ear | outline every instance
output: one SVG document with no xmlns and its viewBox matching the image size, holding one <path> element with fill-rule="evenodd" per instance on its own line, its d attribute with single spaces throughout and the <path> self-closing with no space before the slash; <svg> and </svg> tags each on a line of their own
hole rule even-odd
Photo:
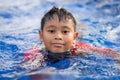
<svg viewBox="0 0 120 80">
<path fill-rule="evenodd" d="M 39 30 L 39 33 L 40 41 L 43 42 L 43 31 L 41 30 Z"/>
<path fill-rule="evenodd" d="M 78 37 L 78 32 L 74 32 L 74 41 L 76 41 Z"/>
</svg>

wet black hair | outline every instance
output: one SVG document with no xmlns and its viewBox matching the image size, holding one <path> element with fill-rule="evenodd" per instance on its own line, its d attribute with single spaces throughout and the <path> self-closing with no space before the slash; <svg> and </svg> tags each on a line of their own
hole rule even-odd
<svg viewBox="0 0 120 80">
<path fill-rule="evenodd" d="M 76 28 L 76 21 L 73 15 L 65 9 L 64 8 L 60 8 L 60 9 L 54 6 L 54 7 L 47 12 L 43 17 L 41 20 L 41 30 L 43 30 L 44 26 L 46 21 L 52 19 L 54 15 L 57 15 L 59 19 L 59 21 L 62 21 L 63 19 L 67 20 L 68 19 L 72 19 L 74 26 L 73 25 L 74 29 L 75 32 Z"/>
</svg>

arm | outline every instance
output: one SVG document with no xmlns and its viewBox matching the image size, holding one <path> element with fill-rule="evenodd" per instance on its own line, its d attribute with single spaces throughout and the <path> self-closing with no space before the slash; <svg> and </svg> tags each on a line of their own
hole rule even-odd
<svg viewBox="0 0 120 80">
<path fill-rule="evenodd" d="M 32 69 L 42 66 L 43 66 L 44 61 L 44 57 L 46 57 L 41 53 L 41 49 L 39 48 L 30 48 L 29 50 L 25 52 L 23 57 L 22 60 L 24 62 L 21 66 L 22 68 L 29 69 L 29 68 Z"/>
<path fill-rule="evenodd" d="M 104 55 L 111 54 L 109 55 L 114 54 L 119 54 L 117 52 L 108 48 L 104 48 L 104 47 L 99 48 L 95 47 L 88 43 L 82 42 L 76 42 L 75 46 L 73 48 L 74 53 L 79 53 L 78 54 L 80 53 L 81 55 L 81 52 L 88 53 L 97 53 L 106 54 Z M 77 52 L 75 52 L 75 51 L 76 51 Z"/>
<path fill-rule="evenodd" d="M 41 48 L 32 48 L 34 47 L 31 48 L 25 52 L 23 57 L 22 60 L 24 61 L 28 61 L 33 58 L 34 58 L 41 53 Z"/>
<path fill-rule="evenodd" d="M 97 54 L 101 54 L 101 56 L 109 57 L 113 59 L 116 63 L 119 69 L 120 67 L 120 53 L 108 48 L 103 47 L 99 48 L 97 48 L 87 43 L 83 42 L 77 42 L 76 45 L 77 46 L 72 49 L 76 50 L 76 52 L 74 51 L 75 54 L 79 55 L 83 55 L 84 56 L 90 53 Z"/>
</svg>

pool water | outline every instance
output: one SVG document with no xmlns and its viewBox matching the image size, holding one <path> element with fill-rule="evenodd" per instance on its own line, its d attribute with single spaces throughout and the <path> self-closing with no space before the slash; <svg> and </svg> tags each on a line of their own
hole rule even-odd
<svg viewBox="0 0 120 80">
<path fill-rule="evenodd" d="M 119 64 L 111 58 L 109 57 L 102 56 L 98 54 L 91 54 L 87 56 L 74 56 L 66 58 L 63 59 L 55 63 L 46 62 L 44 63 L 44 67 L 38 67 L 34 70 L 31 68 L 25 69 L 19 66 L 25 63 L 20 60 L 23 56 L 25 51 L 26 51 L 31 47 L 40 45 L 38 31 L 40 28 L 40 20 L 44 14 L 45 13 L 51 8 L 54 6 L 64 7 L 74 15 L 76 19 L 78 24 L 77 27 L 77 32 L 78 31 L 80 35 L 79 36 L 78 41 L 82 41 L 90 43 L 97 47 L 99 47 L 104 46 L 117 51 L 120 52 L 120 36 L 119 38 L 120 32 L 120 0 L 71 0 L 67 1 L 59 0 L 58 1 L 52 0 L 48 0 L 44 1 L 40 0 L 31 1 L 33 0 L 25 1 L 27 0 L 21 1 L 19 0 L 15 1 L 11 0 L 5 1 L 1 1 L 0 6 L 0 80 L 29 80 L 33 78 L 33 80 L 37 80 L 47 78 L 44 80 L 118 80 L 120 79 L 120 75 Z M 35 79 L 34 75 L 38 75 Z M 85 28 L 80 26 L 86 26 Z"/>
</svg>

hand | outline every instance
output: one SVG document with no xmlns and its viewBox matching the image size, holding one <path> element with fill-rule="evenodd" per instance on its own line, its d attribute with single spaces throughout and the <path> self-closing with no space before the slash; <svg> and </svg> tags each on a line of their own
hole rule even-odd
<svg viewBox="0 0 120 80">
<path fill-rule="evenodd" d="M 118 62 L 116 63 L 120 63 L 120 52 L 119 54 L 118 52 L 114 54 L 114 60 Z"/>
<path fill-rule="evenodd" d="M 84 51 L 78 51 L 77 49 L 76 54 L 77 55 L 84 56 L 88 55 L 88 53 Z"/>
</svg>

